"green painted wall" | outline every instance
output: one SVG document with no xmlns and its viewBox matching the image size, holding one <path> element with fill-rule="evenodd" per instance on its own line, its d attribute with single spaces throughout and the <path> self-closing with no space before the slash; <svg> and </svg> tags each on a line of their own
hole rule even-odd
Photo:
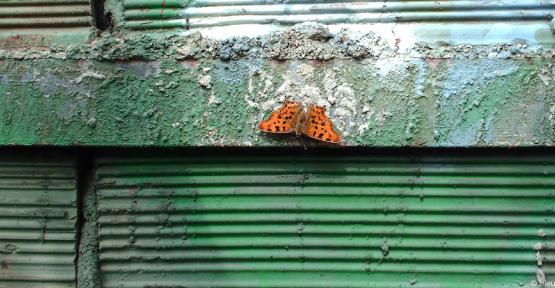
<svg viewBox="0 0 555 288">
<path fill-rule="evenodd" d="M 527 45 L 520 42 L 504 45 L 470 45 L 422 44 L 403 50 L 373 32 L 355 36 L 346 32 L 331 32 L 324 25 L 304 24 L 280 32 L 258 37 L 242 37 L 220 40 L 204 37 L 200 34 L 116 32 L 92 36 L 87 42 L 70 45 L 49 43 L 46 47 L 18 44 L 17 49 L 0 42 L 0 145 L 36 145 L 169 146 L 239 146 L 302 145 L 298 138 L 291 135 L 277 137 L 260 133 L 255 126 L 286 99 L 327 106 L 329 115 L 348 146 L 524 146 L 553 145 L 555 141 L 555 82 L 554 51 L 547 46 Z M 319 145 L 307 140 L 308 145 Z"/>
<path fill-rule="evenodd" d="M 75 159 L 68 154 L 44 157 L 45 153 L 20 152 L 11 150 L 0 154 L 0 287 L 25 287 L 66 288 L 76 287 L 76 268 L 74 260 L 77 256 L 77 247 L 75 239 L 78 234 L 78 204 L 76 186 Z"/>
<path fill-rule="evenodd" d="M 519 60 L 493 59 L 419 59 L 337 60 L 331 61 L 247 59 L 230 61 L 212 60 L 175 60 L 108 62 L 93 60 L 66 60 L 40 59 L 24 61 L 8 59 L 0 62 L 0 144 L 183 146 L 226 145 L 300 145 L 295 137 L 273 137 L 257 132 L 256 124 L 287 98 L 330 105 L 329 114 L 348 145 L 398 146 L 505 146 L 552 145 L 555 141 L 555 91 L 539 77 L 553 64 L 547 59 Z"/>
<path fill-rule="evenodd" d="M 126 157 L 121 155 L 99 157 L 97 179 L 99 227 L 99 265 L 102 287 L 312 287 L 423 287 L 468 288 L 535 287 L 538 282 L 553 283 L 553 255 L 549 249 L 554 246 L 553 199 L 555 158 L 546 154 L 526 155 L 515 152 L 481 155 L 466 153 L 441 154 L 435 151 L 431 155 L 394 153 L 388 156 L 375 153 L 331 156 L 297 153 L 290 155 L 260 155 L 220 156 L 212 150 L 207 158 L 197 151 L 195 156 L 150 153 Z"/>
</svg>

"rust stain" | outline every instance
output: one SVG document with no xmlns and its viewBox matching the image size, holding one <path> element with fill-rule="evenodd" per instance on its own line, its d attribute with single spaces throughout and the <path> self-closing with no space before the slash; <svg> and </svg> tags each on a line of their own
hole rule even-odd
<svg viewBox="0 0 555 288">
<path fill-rule="evenodd" d="M 193 59 L 188 59 L 181 61 L 182 66 L 186 68 L 196 68 L 198 65 L 198 61 Z"/>
<path fill-rule="evenodd" d="M 41 36 L 31 35 L 15 35 L 4 38 L 0 39 L 0 48 L 9 49 L 29 47 L 33 47 L 38 50 L 43 50 L 43 51 L 48 49 L 48 41 L 45 37 Z"/>
<path fill-rule="evenodd" d="M 5 260 L 1 262 L 1 269 L 4 270 L 9 270 L 9 267 L 7 261 L 6 262 Z"/>
<path fill-rule="evenodd" d="M 137 191 L 136 187 L 128 187 L 128 194 L 132 196 L 136 196 L 137 195 Z"/>
<path fill-rule="evenodd" d="M 439 65 L 440 61 L 440 59 L 435 59 L 437 58 L 431 59 L 433 58 L 427 58 L 426 61 L 431 67 L 435 69 Z"/>
<path fill-rule="evenodd" d="M 316 59 L 314 60 L 309 60 L 310 65 L 314 66 L 315 67 L 320 67 L 325 63 L 323 62 L 325 61 Z"/>
<path fill-rule="evenodd" d="M 275 69 L 275 67 L 279 67 L 282 66 L 287 65 L 288 61 L 284 59 L 270 59 L 270 63 Z"/>
<path fill-rule="evenodd" d="M 422 147 L 426 146 L 427 142 L 426 140 L 418 138 L 417 138 L 413 141 L 413 145 L 417 147 Z"/>
<path fill-rule="evenodd" d="M 167 0 L 163 0 L 162 3 L 162 8 L 160 14 L 161 18 L 163 15 L 165 7 L 166 9 Z"/>
</svg>

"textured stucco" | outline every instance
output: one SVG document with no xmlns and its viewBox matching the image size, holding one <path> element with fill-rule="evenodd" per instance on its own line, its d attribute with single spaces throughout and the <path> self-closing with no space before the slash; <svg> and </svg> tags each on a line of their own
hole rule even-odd
<svg viewBox="0 0 555 288">
<path fill-rule="evenodd" d="M 256 124 L 286 99 L 325 106 L 337 129 L 344 138 L 343 145 L 362 146 L 520 146 L 553 145 L 555 140 L 554 52 L 547 46 L 527 45 L 525 40 L 501 45 L 451 45 L 444 43 L 418 43 L 409 49 L 399 49 L 399 43 L 371 32 L 331 31 L 322 25 L 308 23 L 265 36 L 222 39 L 205 38 L 197 32 L 187 35 L 134 33 L 93 37 L 88 43 L 38 49 L 34 46 L 12 49 L 3 46 L 0 52 L 0 144 L 152 146 L 200 146 L 225 145 L 242 146 L 303 145 L 295 136 L 276 137 L 257 132 Z"/>
<path fill-rule="evenodd" d="M 551 145 L 555 140 L 555 97 L 550 80 L 542 81 L 542 75 L 553 76 L 553 65 L 545 60 L 435 60 L 395 58 L 363 61 L 341 60 L 327 62 L 303 60 L 278 61 L 274 60 L 240 60 L 225 62 L 218 60 L 188 60 L 136 61 L 115 63 L 63 60 L 4 61 L 1 69 L 0 142 L 4 144 L 104 145 L 160 145 L 164 146 L 233 145 L 263 145 L 300 144 L 295 137 L 270 137 L 257 131 L 256 124 L 287 98 L 326 106 L 330 117 L 349 145 L 403 146 L 436 146 Z"/>
</svg>

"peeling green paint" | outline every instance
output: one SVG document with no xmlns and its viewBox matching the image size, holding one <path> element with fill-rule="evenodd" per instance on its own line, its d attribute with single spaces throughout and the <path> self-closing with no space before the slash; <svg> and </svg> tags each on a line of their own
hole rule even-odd
<svg viewBox="0 0 555 288">
<path fill-rule="evenodd" d="M 554 104 L 555 92 L 539 76 L 553 77 L 553 65 L 549 59 L 522 60 L 484 59 L 432 59 L 396 58 L 392 59 L 339 60 L 334 61 L 250 59 L 224 61 L 213 59 L 162 59 L 154 61 L 119 61 L 113 62 L 45 59 L 22 61 L 6 59 L 0 69 L 0 143 L 4 145 L 17 144 L 147 146 L 194 146 L 231 145 L 235 146 L 302 145 L 295 136 L 274 137 L 257 131 L 256 124 L 287 98 L 327 106 L 328 113 L 345 140 L 345 145 L 362 146 L 514 146 L 553 145 L 555 138 Z"/>
<path fill-rule="evenodd" d="M 328 114 L 345 140 L 343 144 L 356 146 L 516 146 L 552 145 L 555 141 L 555 93 L 551 87 L 555 84 L 555 50 L 545 45 L 528 45 L 522 40 L 497 45 L 450 45 L 446 42 L 420 43 L 403 50 L 396 41 L 368 30 L 356 32 L 346 28 L 334 31 L 321 24 L 303 23 L 282 31 L 254 37 L 209 38 L 198 32 L 186 33 L 175 32 L 143 33 L 114 30 L 101 33 L 84 42 L 68 45 L 15 45 L 0 41 L 0 145 L 33 145 L 194 146 L 228 145 L 237 146 L 302 145 L 293 135 L 274 136 L 260 133 L 256 124 L 287 99 L 325 106 Z M 121 1 L 108 1 L 108 10 L 117 8 Z"/>
</svg>

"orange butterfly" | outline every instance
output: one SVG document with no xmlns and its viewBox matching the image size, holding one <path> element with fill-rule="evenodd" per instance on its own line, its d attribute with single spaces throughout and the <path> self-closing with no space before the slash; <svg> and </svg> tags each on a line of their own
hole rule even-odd
<svg viewBox="0 0 555 288">
<path fill-rule="evenodd" d="M 315 139 L 332 143 L 339 143 L 341 140 L 339 133 L 334 130 L 332 122 L 326 115 L 324 107 L 311 104 L 306 111 L 303 108 L 302 104 L 298 102 L 287 100 L 282 107 L 272 113 L 269 118 L 260 122 L 259 127 L 261 131 L 273 133 L 294 133 L 298 136 L 302 134 Z"/>
</svg>

